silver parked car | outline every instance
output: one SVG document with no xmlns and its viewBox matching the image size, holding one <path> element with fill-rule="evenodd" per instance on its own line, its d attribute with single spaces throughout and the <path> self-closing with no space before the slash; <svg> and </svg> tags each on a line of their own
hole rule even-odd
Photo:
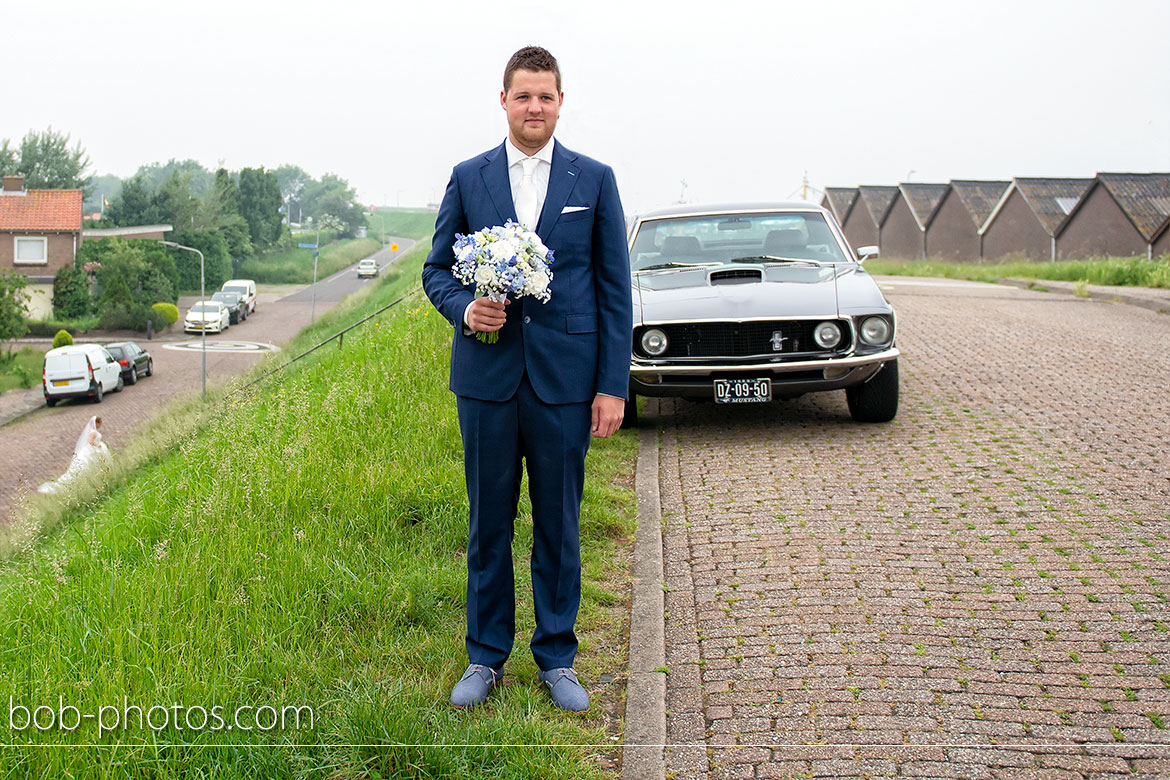
<svg viewBox="0 0 1170 780">
<path fill-rule="evenodd" d="M 817 391 L 844 390 L 852 419 L 866 423 L 893 420 L 898 408 L 898 369 L 894 311 L 860 263 L 877 250 L 864 246 L 860 259 L 854 254 L 829 211 L 803 202 L 669 207 L 638 216 L 630 231 L 630 249 L 634 311 L 633 350 L 627 420 L 636 422 L 635 395 L 683 397 L 725 403 L 755 403 Z"/>
</svg>

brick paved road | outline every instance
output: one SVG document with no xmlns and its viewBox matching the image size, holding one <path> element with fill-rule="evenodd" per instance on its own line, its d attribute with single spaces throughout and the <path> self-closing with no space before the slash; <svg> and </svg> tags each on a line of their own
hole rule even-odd
<svg viewBox="0 0 1170 780">
<path fill-rule="evenodd" d="M 1027 778 L 1170 777 L 1170 544 L 1170 401 L 1170 317 L 1131 307 L 987 285 L 891 280 L 887 294 L 898 309 L 903 401 L 898 418 L 889 425 L 861 426 L 850 421 L 843 393 L 819 394 L 751 409 L 663 400 L 661 466 L 666 554 L 668 699 L 668 777 L 988 777 Z"/>
<path fill-rule="evenodd" d="M 6 522 L 16 507 L 42 482 L 60 476 L 68 466 L 76 440 L 91 415 L 103 416 L 103 437 L 114 453 L 130 438 L 138 425 L 177 396 L 199 391 L 201 380 L 201 352 L 165 350 L 161 341 L 149 342 L 139 339 L 154 358 L 155 374 L 116 394 L 107 394 L 100 405 L 84 400 L 66 400 L 52 409 L 42 407 L 0 430 L 0 522 Z M 260 295 L 256 312 L 244 322 L 230 327 L 222 336 L 209 336 L 208 341 L 250 341 L 283 345 L 309 323 L 312 304 L 306 288 L 291 287 Z M 209 350 L 207 359 L 208 385 L 223 381 L 250 368 L 264 353 L 219 353 Z M 353 273 L 344 271 L 321 281 L 315 310 L 318 317 L 363 283 L 354 281 Z M 396 254 L 387 249 L 375 256 L 386 262 L 416 243 L 408 239 L 398 239 L 400 250 Z M 182 298 L 180 309 L 183 313 L 196 298 Z M 196 337 L 178 335 L 168 341 L 189 340 Z"/>
</svg>

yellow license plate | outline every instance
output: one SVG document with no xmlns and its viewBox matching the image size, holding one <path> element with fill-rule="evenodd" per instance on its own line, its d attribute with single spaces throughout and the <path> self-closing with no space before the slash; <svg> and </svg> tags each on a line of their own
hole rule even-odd
<svg viewBox="0 0 1170 780">
<path fill-rule="evenodd" d="M 64 386 L 69 384 L 69 380 L 55 380 L 52 382 L 53 386 Z"/>
</svg>

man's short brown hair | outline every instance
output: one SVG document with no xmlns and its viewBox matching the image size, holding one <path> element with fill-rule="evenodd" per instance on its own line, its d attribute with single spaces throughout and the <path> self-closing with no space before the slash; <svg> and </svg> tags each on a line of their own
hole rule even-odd
<svg viewBox="0 0 1170 780">
<path fill-rule="evenodd" d="M 535 46 L 528 46 L 519 50 L 512 55 L 504 71 L 503 82 L 505 94 L 510 89 L 514 72 L 519 69 L 535 72 L 551 72 L 555 75 L 557 92 L 561 92 L 561 76 L 556 58 L 549 52 L 543 48 Z"/>
</svg>

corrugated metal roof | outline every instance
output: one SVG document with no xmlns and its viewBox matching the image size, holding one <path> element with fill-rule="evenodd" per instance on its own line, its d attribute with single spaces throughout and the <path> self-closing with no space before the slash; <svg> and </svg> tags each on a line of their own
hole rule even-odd
<svg viewBox="0 0 1170 780">
<path fill-rule="evenodd" d="M 917 183 L 903 183 L 899 187 L 920 229 L 924 230 L 947 192 L 949 184 Z"/>
<path fill-rule="evenodd" d="M 825 195 L 831 209 L 839 223 L 843 224 L 850 210 L 853 206 L 858 196 L 858 189 L 854 187 L 847 188 L 839 187 L 825 187 Z"/>
<path fill-rule="evenodd" d="M 1010 181 L 952 180 L 950 185 L 959 199 L 970 215 L 976 227 L 981 228 L 993 211 L 1011 182 Z"/>
<path fill-rule="evenodd" d="M 1170 173 L 1099 173 L 1097 178 L 1123 210 L 1146 240 L 1151 241 L 1170 213 Z"/>
<path fill-rule="evenodd" d="M 1049 235 L 1056 235 L 1071 210 L 1066 211 L 1058 199 L 1073 199 L 1077 201 L 1085 194 L 1093 183 L 1093 179 L 1021 178 L 1015 178 L 1014 184 Z"/>
<path fill-rule="evenodd" d="M 865 204 L 875 225 L 880 227 L 884 222 L 900 190 L 895 186 L 883 186 L 863 185 L 858 188 L 860 201 Z"/>
</svg>

